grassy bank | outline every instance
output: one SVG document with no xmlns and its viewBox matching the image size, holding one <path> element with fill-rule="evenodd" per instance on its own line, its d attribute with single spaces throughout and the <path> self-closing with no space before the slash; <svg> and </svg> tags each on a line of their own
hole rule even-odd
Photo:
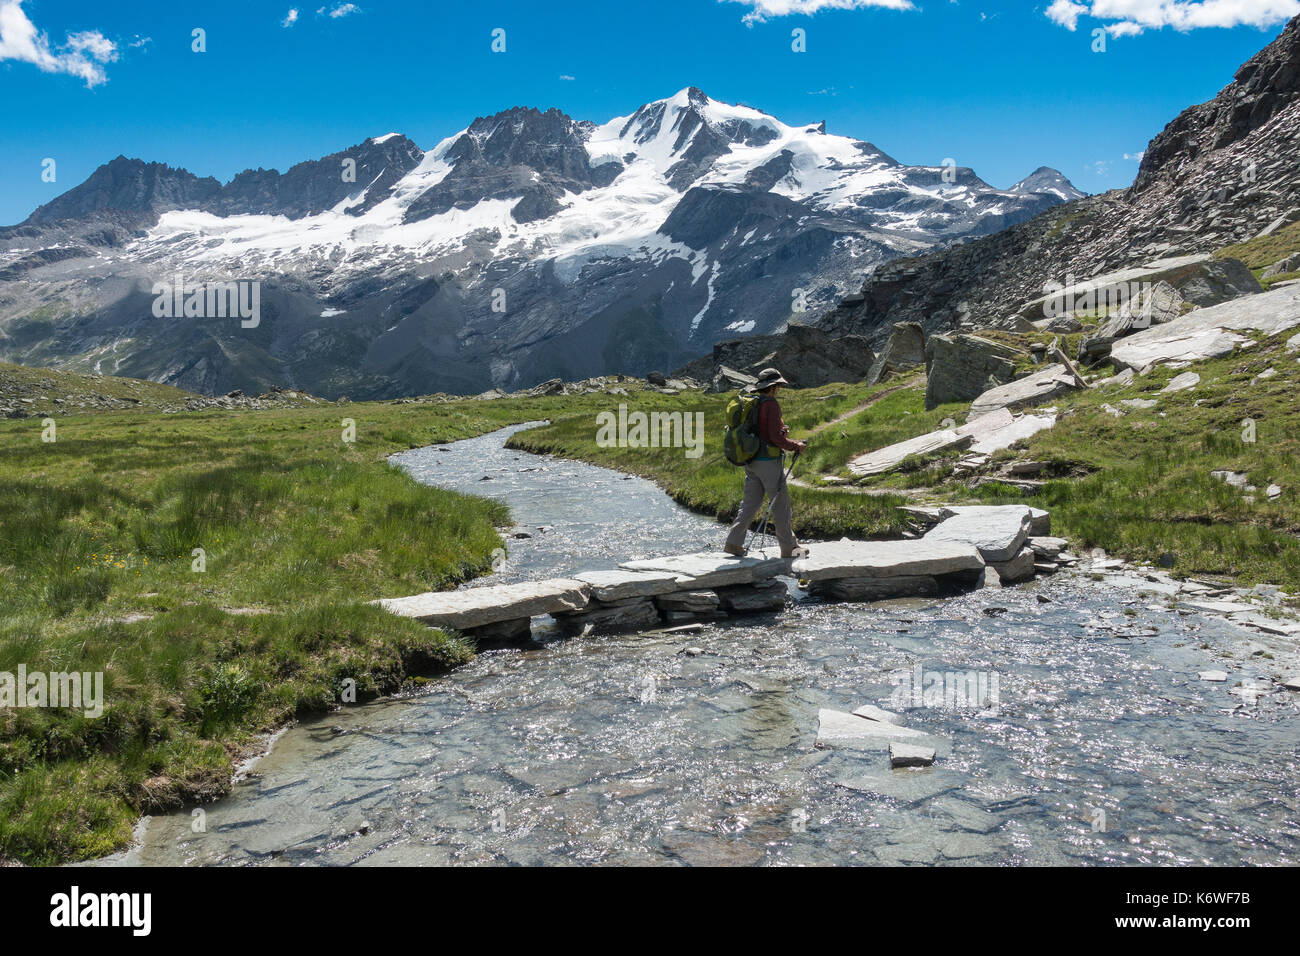
<svg viewBox="0 0 1300 956">
<path fill-rule="evenodd" d="M 379 612 L 364 603 L 376 597 L 445 588 L 488 570 L 509 512 L 499 503 L 420 485 L 383 460 L 393 450 L 473 436 L 515 422 L 607 406 L 608 395 L 440 404 L 360 404 L 302 409 L 192 413 L 120 412 L 58 417 L 54 442 L 44 442 L 39 418 L 0 423 L 0 672 L 104 672 L 104 713 L 95 719 L 67 709 L 20 708 L 0 710 L 0 856 L 29 863 L 51 863 L 95 857 L 126 845 L 136 816 L 218 796 L 227 789 L 234 764 L 259 733 L 337 705 L 344 680 L 355 680 L 359 699 L 397 690 L 413 676 L 444 670 L 470 658 L 473 650 L 454 636 Z M 355 442 L 344 442 L 343 418 L 355 421 Z"/>
</svg>

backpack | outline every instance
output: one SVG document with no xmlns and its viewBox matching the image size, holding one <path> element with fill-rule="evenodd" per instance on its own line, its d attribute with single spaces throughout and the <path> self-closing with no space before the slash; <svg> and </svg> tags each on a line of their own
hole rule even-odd
<svg viewBox="0 0 1300 956">
<path fill-rule="evenodd" d="M 758 454 L 763 445 L 759 432 L 759 409 L 763 401 L 769 400 L 770 396 L 755 394 L 746 395 L 743 391 L 731 399 L 726 410 L 726 423 L 723 440 L 724 455 L 732 465 L 743 465 L 753 460 Z"/>
</svg>

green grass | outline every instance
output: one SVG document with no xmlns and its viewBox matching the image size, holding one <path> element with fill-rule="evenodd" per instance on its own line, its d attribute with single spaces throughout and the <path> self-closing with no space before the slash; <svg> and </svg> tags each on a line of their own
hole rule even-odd
<svg viewBox="0 0 1300 956">
<path fill-rule="evenodd" d="M 1215 258 L 1234 258 L 1240 260 L 1253 270 L 1262 270 L 1300 250 L 1300 221 L 1286 225 L 1268 236 L 1260 236 L 1241 243 L 1219 249 L 1214 254 Z M 1279 281 L 1281 277 L 1277 277 L 1272 281 Z"/>
<path fill-rule="evenodd" d="M 0 710 L 0 857 L 38 864 L 83 860 L 123 847 L 138 815 L 214 798 L 226 792 L 234 765 L 263 732 L 337 705 L 343 680 L 354 679 L 360 700 L 397 690 L 414 675 L 443 671 L 468 659 L 473 651 L 461 638 L 380 611 L 365 601 L 448 587 L 488 570 L 509 511 L 498 502 L 421 485 L 383 460 L 394 450 L 478 435 L 506 424 L 609 406 L 609 395 L 484 402 L 325 405 L 313 408 L 174 414 L 140 411 L 59 416 L 56 442 L 43 442 L 39 418 L 0 423 L 0 670 L 103 672 L 106 709 L 98 719 L 55 707 Z M 343 442 L 343 418 L 356 420 L 356 442 Z M 204 570 L 195 571 L 195 548 L 203 549 Z"/>
</svg>

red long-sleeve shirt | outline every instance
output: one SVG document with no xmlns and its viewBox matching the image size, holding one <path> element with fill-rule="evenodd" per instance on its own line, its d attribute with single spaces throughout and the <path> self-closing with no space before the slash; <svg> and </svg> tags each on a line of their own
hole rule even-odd
<svg viewBox="0 0 1300 956">
<path fill-rule="evenodd" d="M 779 403 L 775 398 L 761 402 L 759 410 L 759 435 L 765 444 L 772 445 L 789 452 L 797 451 L 799 447 L 796 443 L 787 438 L 788 429 L 784 424 Z"/>
</svg>

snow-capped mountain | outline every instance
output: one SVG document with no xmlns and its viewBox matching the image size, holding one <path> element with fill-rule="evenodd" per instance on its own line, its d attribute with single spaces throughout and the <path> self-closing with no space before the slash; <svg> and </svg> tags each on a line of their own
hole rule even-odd
<svg viewBox="0 0 1300 956">
<path fill-rule="evenodd" d="M 724 104 L 691 87 L 599 126 L 555 111 L 517 107 L 476 121 L 427 152 L 396 132 L 287 170 L 247 170 L 226 184 L 166 166 L 119 157 L 15 227 L 0 230 L 0 356 L 11 360 L 146 377 L 210 393 L 288 383 L 322 395 L 361 398 L 527 386 L 546 379 L 677 367 L 721 339 L 776 330 L 805 311 L 815 316 L 860 282 L 863 272 L 886 260 L 1016 224 L 1078 192 L 1058 172 L 1041 169 L 1011 190 L 995 190 L 966 168 L 904 166 L 867 142 L 828 134 L 823 125 L 791 126 L 750 107 Z M 256 283 L 260 314 L 255 324 L 198 310 L 158 316 L 159 283 L 189 287 L 201 283 Z"/>
<path fill-rule="evenodd" d="M 1060 172 L 1049 167 L 1040 167 L 1027 177 L 1011 187 L 1010 192 L 1020 194 L 1052 194 L 1064 202 L 1069 202 L 1086 197 L 1088 194 L 1078 189 Z"/>
</svg>

